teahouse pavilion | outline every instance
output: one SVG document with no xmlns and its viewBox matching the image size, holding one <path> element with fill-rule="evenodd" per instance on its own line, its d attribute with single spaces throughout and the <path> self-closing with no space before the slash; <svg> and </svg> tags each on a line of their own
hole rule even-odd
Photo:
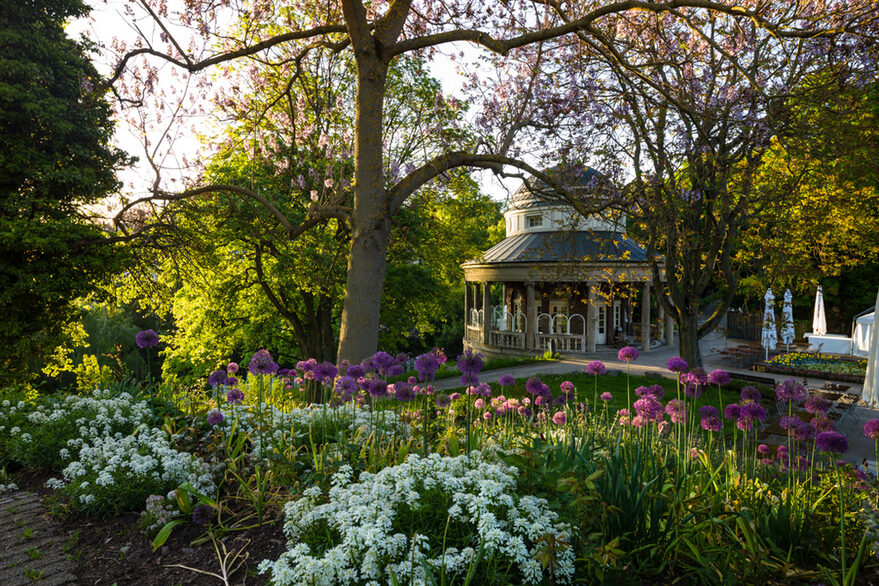
<svg viewBox="0 0 879 586">
<path fill-rule="evenodd" d="M 642 351 L 649 351 L 651 338 L 651 270 L 644 249 L 626 236 L 626 215 L 610 211 L 586 217 L 578 213 L 547 185 L 532 178 L 519 188 L 505 214 L 506 238 L 476 259 L 463 263 L 465 282 L 465 321 L 464 346 L 490 356 L 531 354 L 551 349 L 561 352 L 585 354 L 595 352 L 598 346 L 609 345 L 619 347 L 640 340 Z M 569 192 L 591 188 L 602 177 L 592 168 L 580 167 L 561 180 Z M 673 321 L 664 318 L 662 308 L 658 306 L 657 339 L 673 344 Z M 633 316 L 640 309 L 640 325 L 636 326 Z"/>
</svg>

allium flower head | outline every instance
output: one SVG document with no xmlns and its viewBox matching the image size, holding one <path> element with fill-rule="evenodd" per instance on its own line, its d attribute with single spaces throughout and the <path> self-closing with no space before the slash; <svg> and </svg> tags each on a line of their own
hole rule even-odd
<svg viewBox="0 0 879 586">
<path fill-rule="evenodd" d="M 525 387 L 527 392 L 533 395 L 538 395 L 542 394 L 542 390 L 543 386 L 542 382 L 536 377 L 532 377 L 527 380 Z"/>
<path fill-rule="evenodd" d="M 810 423 L 815 427 L 818 432 L 831 431 L 835 431 L 835 423 L 829 418 L 825 416 L 816 416 L 812 418 Z"/>
<path fill-rule="evenodd" d="M 810 423 L 802 422 L 794 429 L 794 438 L 799 441 L 807 441 L 816 438 L 817 429 Z"/>
<path fill-rule="evenodd" d="M 701 418 L 700 421 L 700 426 L 707 431 L 713 432 L 717 432 L 721 430 L 723 426 L 722 421 L 719 416 L 715 415 L 709 415 Z"/>
<path fill-rule="evenodd" d="M 356 365 L 351 365 L 346 369 L 345 374 L 350 377 L 356 380 L 366 375 L 362 366 L 358 364 L 354 364 Z"/>
<path fill-rule="evenodd" d="M 221 411 L 216 409 L 209 412 L 207 416 L 207 423 L 212 426 L 216 426 L 223 421 L 224 417 Z"/>
<path fill-rule="evenodd" d="M 823 397 L 819 396 L 814 396 L 806 400 L 805 405 L 806 412 L 816 415 L 825 415 L 829 412 L 830 405 L 829 401 Z"/>
<path fill-rule="evenodd" d="M 636 396 L 641 397 L 642 397 L 646 394 L 650 394 L 649 392 L 649 388 L 645 386 L 638 386 L 634 391 Z"/>
<path fill-rule="evenodd" d="M 742 388 L 740 395 L 742 401 L 752 401 L 758 403 L 763 399 L 761 394 L 757 388 L 749 385 Z"/>
<path fill-rule="evenodd" d="M 864 433 L 866 437 L 876 440 L 879 439 L 879 419 L 871 419 L 865 423 L 864 428 Z"/>
<path fill-rule="evenodd" d="M 484 412 L 482 416 L 485 421 L 489 421 L 492 417 L 492 413 L 487 411 L 488 412 Z"/>
<path fill-rule="evenodd" d="M 335 382 L 334 391 L 344 399 L 347 400 L 353 397 L 357 393 L 358 389 L 356 381 L 352 377 L 345 375 L 347 376 L 339 377 Z"/>
<path fill-rule="evenodd" d="M 376 398 L 384 397 L 388 395 L 388 387 L 387 382 L 381 379 L 367 380 L 367 391 L 371 397 Z"/>
<path fill-rule="evenodd" d="M 783 402 L 797 402 L 805 400 L 807 397 L 806 389 L 794 379 L 788 379 L 776 386 L 776 396 L 778 401 Z"/>
<path fill-rule="evenodd" d="M 700 398 L 703 392 L 703 385 L 698 383 L 690 382 L 685 385 L 684 392 L 687 397 L 694 398 Z"/>
<path fill-rule="evenodd" d="M 648 394 L 634 402 L 633 407 L 638 414 L 639 415 L 650 421 L 660 421 L 663 417 L 663 408 L 660 402 L 654 397 Z"/>
<path fill-rule="evenodd" d="M 728 420 L 737 420 L 740 416 L 741 410 L 741 406 L 737 404 L 730 404 L 725 407 L 724 412 L 724 418 Z"/>
<path fill-rule="evenodd" d="M 205 504 L 199 504 L 194 508 L 192 516 L 193 523 L 200 526 L 206 525 L 211 522 L 214 516 L 214 508 Z"/>
<path fill-rule="evenodd" d="M 441 409 L 446 408 L 451 404 L 450 397 L 445 394 L 441 393 L 436 396 L 436 406 Z"/>
<path fill-rule="evenodd" d="M 241 403 L 244 399 L 244 392 L 237 388 L 232 388 L 226 395 L 226 399 L 229 404 L 236 404 Z"/>
<path fill-rule="evenodd" d="M 844 435 L 836 431 L 825 431 L 827 432 L 822 432 L 817 435 L 817 448 L 823 452 L 829 452 L 843 454 L 847 451 L 849 446 L 848 441 Z"/>
<path fill-rule="evenodd" d="M 233 387 L 237 385 L 239 381 L 236 377 L 231 377 L 231 376 L 225 378 L 222 384 L 227 387 Z"/>
<path fill-rule="evenodd" d="M 708 381 L 708 376 L 702 368 L 697 367 L 691 370 L 687 373 L 681 375 L 681 382 L 685 384 L 705 385 Z"/>
<path fill-rule="evenodd" d="M 795 415 L 793 416 L 785 416 L 780 418 L 779 423 L 780 427 L 787 430 L 794 428 L 804 422 L 797 416 Z"/>
<path fill-rule="evenodd" d="M 719 417 L 720 415 L 718 409 L 710 405 L 706 405 L 699 408 L 699 412 L 701 417 L 714 416 Z"/>
<path fill-rule="evenodd" d="M 515 385 L 515 379 L 509 374 L 504 374 L 499 378 L 498 382 L 499 386 L 503 387 L 507 387 Z"/>
<path fill-rule="evenodd" d="M 415 367 L 418 373 L 419 379 L 422 381 L 432 381 L 440 366 L 439 361 L 436 355 L 430 352 L 416 356 Z"/>
<path fill-rule="evenodd" d="M 215 387 L 219 386 L 224 384 L 226 377 L 226 372 L 222 370 L 217 370 L 212 372 L 208 379 L 208 384 Z"/>
<path fill-rule="evenodd" d="M 767 417 L 767 412 L 760 404 L 754 403 L 746 403 L 741 406 L 739 418 L 742 419 L 747 419 L 753 421 L 765 421 Z"/>
<path fill-rule="evenodd" d="M 461 397 L 460 393 L 459 393 L 455 392 L 457 393 L 452 393 L 450 396 L 450 400 L 453 401 L 455 401 L 461 398 Z"/>
<path fill-rule="evenodd" d="M 613 396 L 610 392 L 605 392 L 601 394 L 599 398 L 603 401 L 606 402 L 613 400 Z"/>
<path fill-rule="evenodd" d="M 138 332 L 135 338 L 136 345 L 140 348 L 151 348 L 157 345 L 159 341 L 159 335 L 152 329 L 149 329 Z"/>
<path fill-rule="evenodd" d="M 677 399 L 672 399 L 666 404 L 665 411 L 670 417 L 673 424 L 682 424 L 686 422 L 686 417 L 685 404 L 681 401 Z"/>
<path fill-rule="evenodd" d="M 769 454 L 770 450 L 769 446 L 765 444 L 759 444 L 757 448 L 757 453 L 761 454 L 761 455 L 765 456 Z"/>
<path fill-rule="evenodd" d="M 648 393 L 652 396 L 658 400 L 660 400 L 664 398 L 665 391 L 662 385 L 658 384 L 653 384 L 648 389 Z"/>
<path fill-rule="evenodd" d="M 618 355 L 618 359 L 621 361 L 630 362 L 638 358 L 638 352 L 636 348 L 629 346 L 619 349 Z"/>
<path fill-rule="evenodd" d="M 474 376 L 481 372 L 483 365 L 482 355 L 478 353 L 475 353 L 470 350 L 465 350 L 459 357 L 457 361 L 457 366 L 463 377 L 464 376 Z"/>
<path fill-rule="evenodd" d="M 408 402 L 414 400 L 416 396 L 412 386 L 408 382 L 400 381 L 394 384 L 396 399 L 401 402 Z"/>
<path fill-rule="evenodd" d="M 680 357 L 676 356 L 671 358 L 667 362 L 667 367 L 670 371 L 679 373 L 686 371 L 688 367 L 688 363 Z"/>
<path fill-rule="evenodd" d="M 229 375 L 233 375 L 237 373 L 239 369 L 239 364 L 235 362 L 231 362 L 226 365 L 226 370 Z"/>
<path fill-rule="evenodd" d="M 573 392 L 575 388 L 574 384 L 570 381 L 563 381 L 560 385 L 561 392 L 567 395 Z"/>
<path fill-rule="evenodd" d="M 592 375 L 600 375 L 606 373 L 606 367 L 600 360 L 596 360 L 589 363 L 586 368 L 586 373 Z"/>
<path fill-rule="evenodd" d="M 371 359 L 371 363 L 375 370 L 384 375 L 387 375 L 388 371 L 395 363 L 394 358 L 386 352 L 382 351 L 379 351 L 375 353 Z"/>
<path fill-rule="evenodd" d="M 252 357 L 248 368 L 249 372 L 254 375 L 265 374 L 271 375 L 276 373 L 278 369 L 278 364 L 273 361 L 269 351 L 262 349 L 256 352 Z"/>
<path fill-rule="evenodd" d="M 730 375 L 725 371 L 721 369 L 717 369 L 712 371 L 708 376 L 707 382 L 711 384 L 720 385 L 727 385 L 730 381 Z"/>
</svg>

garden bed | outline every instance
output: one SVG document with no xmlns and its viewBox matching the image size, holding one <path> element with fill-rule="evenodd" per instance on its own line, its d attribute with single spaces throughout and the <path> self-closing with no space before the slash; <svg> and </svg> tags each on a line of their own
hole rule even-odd
<svg viewBox="0 0 879 586">
<path fill-rule="evenodd" d="M 792 352 L 775 356 L 769 360 L 755 364 L 754 370 L 762 372 L 769 372 L 801 377 L 819 378 L 863 384 L 865 376 L 866 360 L 843 356 L 810 353 L 804 352 Z"/>
</svg>

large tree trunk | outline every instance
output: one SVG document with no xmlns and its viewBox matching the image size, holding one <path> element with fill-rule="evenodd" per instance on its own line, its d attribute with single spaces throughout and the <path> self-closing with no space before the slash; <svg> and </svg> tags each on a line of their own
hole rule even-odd
<svg viewBox="0 0 879 586">
<path fill-rule="evenodd" d="M 355 128 L 354 171 L 354 209 L 352 217 L 352 233 L 348 263 L 345 297 L 342 316 L 338 355 L 339 360 L 347 359 L 353 363 L 373 354 L 377 349 L 380 307 L 386 268 L 386 258 L 390 228 L 390 212 L 383 180 L 382 147 L 382 113 L 387 67 L 378 57 L 358 58 L 358 79 Z"/>
<path fill-rule="evenodd" d="M 690 368 L 702 367 L 703 365 L 699 344 L 699 328 L 698 315 L 684 313 L 682 319 L 676 320 L 679 334 L 679 355 L 686 361 Z"/>
</svg>

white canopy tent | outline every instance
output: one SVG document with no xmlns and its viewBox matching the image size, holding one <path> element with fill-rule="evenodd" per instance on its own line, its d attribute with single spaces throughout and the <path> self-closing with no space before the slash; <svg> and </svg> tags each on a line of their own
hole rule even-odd
<svg viewBox="0 0 879 586">
<path fill-rule="evenodd" d="M 856 319 L 852 339 L 852 354 L 858 356 L 868 356 L 871 344 L 873 330 L 875 326 L 875 311 L 861 316 Z"/>
<path fill-rule="evenodd" d="M 862 394 L 862 399 L 871 407 L 879 407 L 879 328 L 872 328 L 871 342 L 865 379 Z M 877 292 L 876 304 L 874 314 L 879 313 L 879 292 Z"/>
</svg>

